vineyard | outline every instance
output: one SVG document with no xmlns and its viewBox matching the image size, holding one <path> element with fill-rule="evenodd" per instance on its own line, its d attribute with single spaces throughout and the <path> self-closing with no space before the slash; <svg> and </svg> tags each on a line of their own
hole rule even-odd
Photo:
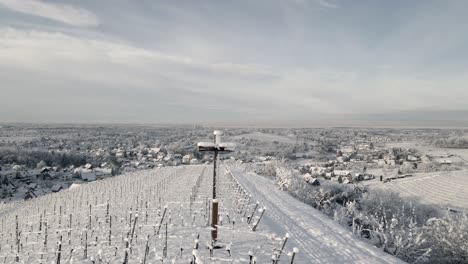
<svg viewBox="0 0 468 264">
<path fill-rule="evenodd" d="M 414 176 L 409 178 L 396 180 L 382 185 L 373 185 L 377 187 L 397 192 L 405 197 L 416 196 L 429 203 L 461 209 L 468 209 L 468 193 L 465 191 L 468 190 L 468 175 L 467 171 L 454 171 L 450 172 L 446 172 L 426 173 Z"/>
<path fill-rule="evenodd" d="M 0 206 L 1 227 L 0 248 L 0 262 L 7 263 L 179 263 L 230 262 L 260 263 L 271 262 L 272 255 L 290 263 L 291 257 L 284 253 L 282 257 L 280 248 L 287 242 L 287 235 L 283 238 L 261 230 L 261 218 L 265 210 L 239 184 L 232 174 L 221 170 L 219 174 L 218 199 L 220 203 L 218 233 L 218 241 L 215 246 L 210 239 L 210 219 L 212 168 L 207 166 L 184 166 L 137 172 L 92 183 L 32 200 Z"/>
</svg>

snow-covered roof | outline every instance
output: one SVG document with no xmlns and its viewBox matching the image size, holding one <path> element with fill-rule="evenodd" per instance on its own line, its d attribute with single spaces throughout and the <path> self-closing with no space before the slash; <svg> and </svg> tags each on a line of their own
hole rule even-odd
<svg viewBox="0 0 468 264">
<path fill-rule="evenodd" d="M 92 181 L 96 180 L 96 176 L 95 172 L 91 171 L 83 171 L 82 170 L 81 175 L 82 180 Z"/>
<path fill-rule="evenodd" d="M 102 175 L 108 175 L 112 174 L 112 169 L 110 168 L 98 168 L 94 170 L 97 173 L 95 174 Z"/>
<path fill-rule="evenodd" d="M 69 188 L 69 189 L 73 189 L 77 188 L 81 186 L 81 184 L 79 184 L 73 183 Z"/>
<path fill-rule="evenodd" d="M 51 191 L 53 192 L 57 192 L 61 190 L 62 188 L 63 187 L 59 184 L 56 184 L 52 186 Z"/>
<path fill-rule="evenodd" d="M 336 175 L 340 175 L 344 176 L 352 174 L 350 173 L 352 172 L 345 170 L 335 170 L 334 173 Z"/>
<path fill-rule="evenodd" d="M 319 180 L 317 178 L 313 178 L 309 180 L 309 183 L 312 184 L 316 185 L 320 184 Z"/>
</svg>

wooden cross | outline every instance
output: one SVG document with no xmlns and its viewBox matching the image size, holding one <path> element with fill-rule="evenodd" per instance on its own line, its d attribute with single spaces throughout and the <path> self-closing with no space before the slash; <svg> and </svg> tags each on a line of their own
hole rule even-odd
<svg viewBox="0 0 468 264">
<path fill-rule="evenodd" d="M 231 152 L 235 147 L 235 143 L 221 142 L 222 131 L 217 130 L 213 132 L 214 136 L 214 142 L 200 142 L 197 144 L 199 151 L 204 152 L 214 152 L 213 163 L 213 182 L 212 195 L 213 199 L 212 202 L 212 223 L 211 225 L 212 229 L 211 234 L 213 243 L 217 238 L 218 211 L 218 202 L 216 198 L 216 194 L 217 184 L 216 179 L 218 154 L 222 153 Z"/>
</svg>

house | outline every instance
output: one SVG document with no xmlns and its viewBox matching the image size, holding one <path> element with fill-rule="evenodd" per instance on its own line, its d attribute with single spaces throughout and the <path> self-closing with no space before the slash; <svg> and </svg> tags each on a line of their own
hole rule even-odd
<svg viewBox="0 0 468 264">
<path fill-rule="evenodd" d="M 419 161 L 419 157 L 414 156 L 412 155 L 408 155 L 407 157 L 407 161 Z"/>
<path fill-rule="evenodd" d="M 183 154 L 174 154 L 173 157 L 174 163 L 178 163 L 178 164 L 182 163 L 183 156 L 181 155 Z"/>
<path fill-rule="evenodd" d="M 311 167 L 311 169 L 310 170 L 313 175 L 323 175 L 327 172 L 327 168 L 325 167 Z"/>
<path fill-rule="evenodd" d="M 172 154 L 167 154 L 163 159 L 163 161 L 168 162 L 172 160 L 173 158 Z"/>
<path fill-rule="evenodd" d="M 309 181 L 308 182 L 308 183 L 314 186 L 320 186 L 320 183 L 318 179 L 317 178 L 313 178 Z"/>
<path fill-rule="evenodd" d="M 62 180 L 67 181 L 67 180 L 71 180 L 73 178 L 73 174 L 71 173 L 63 173 L 62 176 Z"/>
<path fill-rule="evenodd" d="M 94 171 L 97 177 L 98 176 L 111 176 L 112 174 L 112 169 L 110 168 L 96 168 Z"/>
<path fill-rule="evenodd" d="M 32 192 L 27 192 L 24 197 L 24 200 L 28 200 L 34 198 L 35 197 Z"/>
<path fill-rule="evenodd" d="M 441 164 L 446 165 L 451 165 L 452 163 L 452 161 L 448 159 L 444 159 L 440 161 Z"/>
<path fill-rule="evenodd" d="M 182 158 L 182 163 L 185 164 L 189 164 L 190 162 L 190 157 L 191 159 L 190 155 L 184 155 Z"/>
<path fill-rule="evenodd" d="M 88 170 L 84 170 L 82 171 L 81 172 L 81 179 L 87 181 L 95 181 L 96 179 L 96 173 L 94 171 Z"/>
<path fill-rule="evenodd" d="M 336 176 L 349 177 L 351 176 L 351 171 L 345 170 L 334 170 L 333 174 Z"/>
<path fill-rule="evenodd" d="M 52 179 L 52 175 L 48 172 L 44 172 L 46 173 L 41 173 L 40 176 L 42 180 L 51 179 Z"/>
<path fill-rule="evenodd" d="M 353 180 L 357 181 L 361 181 L 364 180 L 364 175 L 360 173 L 356 173 L 353 178 Z"/>
<path fill-rule="evenodd" d="M 63 187 L 59 184 L 56 184 L 52 186 L 51 189 L 52 192 L 60 192 L 58 191 L 62 190 Z"/>
<path fill-rule="evenodd" d="M 349 179 L 345 179 L 342 183 L 343 184 L 350 184 L 351 183 Z"/>
<path fill-rule="evenodd" d="M 40 174 L 42 174 L 47 173 L 51 171 L 51 168 L 49 167 L 44 167 L 40 170 Z"/>
</svg>

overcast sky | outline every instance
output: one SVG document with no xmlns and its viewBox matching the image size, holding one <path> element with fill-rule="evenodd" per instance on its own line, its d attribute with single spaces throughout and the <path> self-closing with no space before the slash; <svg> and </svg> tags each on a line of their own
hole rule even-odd
<svg viewBox="0 0 468 264">
<path fill-rule="evenodd" d="M 283 0 L 187 1 L 167 0 L 72 0 L 0 0 L 0 122 L 109 122 L 113 123 L 258 122 L 317 121 L 352 114 L 366 116 L 417 111 L 468 111 L 468 1 L 417 0 L 413 1 Z"/>
</svg>

